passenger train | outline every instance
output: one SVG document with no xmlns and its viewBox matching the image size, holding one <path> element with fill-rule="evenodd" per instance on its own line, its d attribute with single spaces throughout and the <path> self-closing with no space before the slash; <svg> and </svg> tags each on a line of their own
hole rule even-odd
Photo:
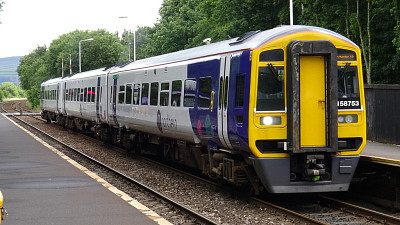
<svg viewBox="0 0 400 225">
<path fill-rule="evenodd" d="M 366 114 L 360 49 L 355 43 L 340 34 L 318 27 L 296 25 L 292 26 L 280 26 L 270 30 L 248 32 L 237 38 L 136 61 L 49 80 L 41 84 L 41 101 L 42 117 L 66 127 L 85 132 L 92 132 L 94 136 L 102 140 L 115 143 L 137 153 L 151 150 L 160 157 L 192 167 L 213 178 L 240 186 L 249 185 L 257 195 L 261 189 L 273 193 L 329 192 L 347 190 L 358 163 L 360 154 L 366 144 Z"/>
</svg>

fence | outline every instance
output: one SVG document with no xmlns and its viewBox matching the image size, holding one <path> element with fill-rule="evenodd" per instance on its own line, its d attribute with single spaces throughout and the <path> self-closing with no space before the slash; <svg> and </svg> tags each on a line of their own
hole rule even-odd
<svg viewBox="0 0 400 225">
<path fill-rule="evenodd" d="M 400 144 L 400 85 L 365 85 L 365 91 L 367 114 L 367 139 L 370 140 L 385 143 Z"/>
</svg>

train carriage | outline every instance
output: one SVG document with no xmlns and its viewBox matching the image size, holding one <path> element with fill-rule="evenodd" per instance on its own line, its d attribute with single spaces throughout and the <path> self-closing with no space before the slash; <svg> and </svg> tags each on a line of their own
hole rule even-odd
<svg viewBox="0 0 400 225">
<path fill-rule="evenodd" d="M 66 101 L 65 114 L 76 128 L 94 131 L 95 136 L 139 151 L 145 146 L 151 145 L 161 156 L 201 170 L 204 174 L 238 185 L 249 183 L 257 193 L 261 187 L 272 193 L 347 191 L 360 154 L 366 143 L 365 120 L 365 107 L 360 48 L 348 39 L 336 33 L 322 28 L 306 26 L 281 26 L 270 30 L 249 32 L 237 38 L 112 67 L 83 73 L 62 79 Z M 70 87 L 77 87 L 81 96 L 74 105 L 68 103 Z M 43 115 L 51 115 L 52 109 L 46 108 L 43 100 Z M 45 82 L 41 90 L 51 87 Z"/>
<path fill-rule="evenodd" d="M 60 114 L 59 113 L 59 100 L 60 96 L 59 95 L 61 78 L 55 78 L 47 81 L 41 84 L 40 101 L 41 108 L 44 113 L 45 111 L 47 117 L 46 118 L 55 120 L 56 115 Z"/>
</svg>

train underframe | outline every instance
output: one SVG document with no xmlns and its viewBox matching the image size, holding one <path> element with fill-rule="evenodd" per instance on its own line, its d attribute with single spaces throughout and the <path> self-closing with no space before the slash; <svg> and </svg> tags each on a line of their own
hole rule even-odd
<svg viewBox="0 0 400 225">
<path fill-rule="evenodd" d="M 97 123 L 79 118 L 64 116 L 61 114 L 57 114 L 50 112 L 42 112 L 42 118 L 46 120 L 75 131 L 92 135 L 96 138 L 107 143 L 111 143 L 124 148 L 127 152 L 138 155 L 141 154 L 149 154 L 156 155 L 170 162 L 177 163 L 201 172 L 204 175 L 213 179 L 217 180 L 221 183 L 228 183 L 235 186 L 249 189 L 250 193 L 258 195 L 264 188 L 256 173 L 248 160 L 246 163 L 247 156 L 243 156 L 239 154 L 234 154 L 208 149 L 204 146 L 186 142 L 186 141 L 170 139 L 142 132 L 108 125 L 103 123 Z"/>
</svg>

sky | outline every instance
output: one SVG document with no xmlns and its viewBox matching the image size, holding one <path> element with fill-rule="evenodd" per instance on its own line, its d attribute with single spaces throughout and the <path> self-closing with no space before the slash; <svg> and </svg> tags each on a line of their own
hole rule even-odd
<svg viewBox="0 0 400 225">
<path fill-rule="evenodd" d="M 163 0 L 3 0 L 5 3 L 0 14 L 0 58 L 15 56 L 23 56 L 28 54 L 38 47 L 45 45 L 49 47 L 51 42 L 63 34 L 76 30 L 92 30 L 105 29 L 113 34 L 116 31 L 133 30 L 138 26 L 153 26 L 160 17 L 158 12 Z"/>
</svg>

